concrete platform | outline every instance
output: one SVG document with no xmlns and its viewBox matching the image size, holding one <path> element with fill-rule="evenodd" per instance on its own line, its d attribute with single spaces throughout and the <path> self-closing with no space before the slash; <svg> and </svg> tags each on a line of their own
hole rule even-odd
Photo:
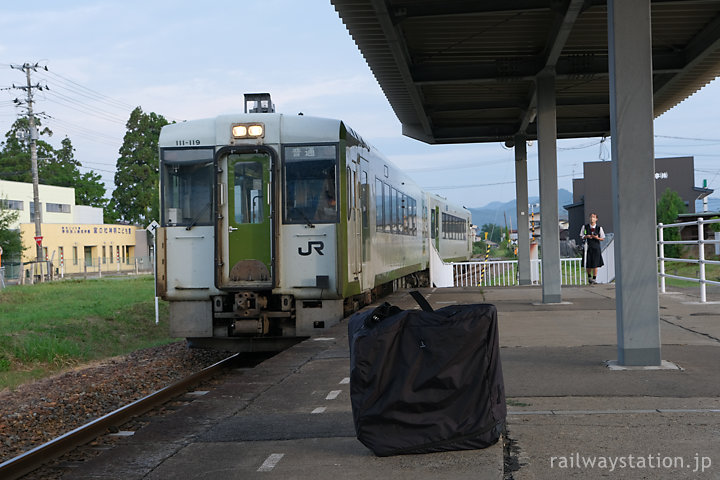
<svg viewBox="0 0 720 480">
<path fill-rule="evenodd" d="M 651 478 L 656 479 L 697 478 L 720 479 L 720 309 L 714 304 L 699 304 L 689 291 L 661 296 L 662 358 L 681 368 L 662 370 L 612 370 L 607 363 L 617 358 L 614 285 L 563 288 L 563 304 L 542 305 L 540 287 L 435 289 L 422 290 L 435 309 L 453 303 L 494 303 L 499 313 L 501 352 L 509 414 L 505 453 L 501 444 L 482 450 L 377 458 L 354 437 L 348 385 L 349 365 L 346 322 L 336 325 L 329 334 L 303 342 L 252 369 L 235 371 L 226 380 L 167 416 L 157 418 L 98 457 L 65 473 L 65 479 L 254 479 L 258 478 L 307 479 L 464 479 Z M 403 308 L 418 308 L 405 291 L 384 299 Z"/>
</svg>

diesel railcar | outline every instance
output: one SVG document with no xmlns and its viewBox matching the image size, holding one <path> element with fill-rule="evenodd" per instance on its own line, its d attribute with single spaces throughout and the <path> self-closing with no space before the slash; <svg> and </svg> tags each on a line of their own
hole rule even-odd
<svg viewBox="0 0 720 480">
<path fill-rule="evenodd" d="M 341 121 L 275 113 L 269 94 L 249 94 L 244 113 L 166 125 L 160 133 L 160 178 L 161 226 L 157 230 L 157 294 L 169 302 L 171 335 L 187 338 L 191 345 L 242 351 L 278 350 L 302 337 L 321 332 L 370 300 L 375 292 L 403 281 L 427 285 L 431 248 L 445 260 L 470 258 L 471 250 L 469 210 L 451 205 L 440 196 L 428 194 Z"/>
</svg>

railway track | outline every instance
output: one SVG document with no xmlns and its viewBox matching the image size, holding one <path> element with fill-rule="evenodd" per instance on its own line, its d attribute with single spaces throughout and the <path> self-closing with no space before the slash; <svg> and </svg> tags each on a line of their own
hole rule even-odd
<svg viewBox="0 0 720 480">
<path fill-rule="evenodd" d="M 45 464 L 78 447 L 91 441 L 107 432 L 109 428 L 121 425 L 134 417 L 141 415 L 166 402 L 180 395 L 193 386 L 211 378 L 226 368 L 233 366 L 241 354 L 235 354 L 149 395 L 135 401 L 24 453 L 0 464 L 0 478 L 7 480 L 17 479 L 39 468 Z"/>
</svg>

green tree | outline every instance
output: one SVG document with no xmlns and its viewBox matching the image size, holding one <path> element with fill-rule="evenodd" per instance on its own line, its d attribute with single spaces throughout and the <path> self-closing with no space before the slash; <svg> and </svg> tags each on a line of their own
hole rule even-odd
<svg viewBox="0 0 720 480">
<path fill-rule="evenodd" d="M 500 243 L 503 231 L 503 227 L 495 224 L 483 224 L 480 230 L 482 234 L 483 233 L 482 237 L 484 240 L 484 232 L 488 232 L 488 240 L 496 243 Z"/>
<path fill-rule="evenodd" d="M 104 197 L 106 190 L 100 175 L 92 171 L 81 174 L 79 169 L 82 165 L 74 156 L 74 149 L 70 139 L 66 137 L 61 143 L 61 148 L 55 151 L 55 157 L 51 159 L 45 159 L 39 168 L 40 172 L 41 183 L 58 186 L 73 187 L 75 191 L 75 204 L 104 208 L 108 202 Z"/>
<path fill-rule="evenodd" d="M 23 117 L 16 120 L 9 131 L 5 134 L 6 141 L 2 143 L 2 147 L 0 150 L 0 179 L 12 181 L 29 183 L 32 182 L 31 160 L 29 140 L 29 122 L 27 118 Z M 36 141 L 38 158 L 46 158 L 55 156 L 52 146 L 48 143 L 40 139 Z M 39 118 L 36 126 L 40 136 L 44 135 L 51 136 L 53 132 L 46 128 L 42 127 Z"/>
<path fill-rule="evenodd" d="M 74 149 L 70 139 L 66 137 L 61 143 L 61 147 L 56 150 L 48 143 L 40 139 L 36 141 L 38 152 L 38 177 L 41 184 L 75 188 L 75 204 L 104 208 L 107 202 L 105 198 L 105 187 L 101 180 L 101 176 L 91 171 L 84 174 L 80 174 L 81 163 L 74 158 Z M 29 183 L 32 183 L 30 148 L 25 132 L 29 129 L 27 118 L 20 118 L 13 125 L 10 131 L 6 133 L 6 140 L 2 145 L 0 152 L 0 179 Z M 52 136 L 52 131 L 47 128 L 38 127 L 40 135 Z"/>
<path fill-rule="evenodd" d="M 75 185 L 75 190 L 76 204 L 89 206 L 106 209 L 108 204 L 108 199 L 104 198 L 106 191 L 101 175 L 91 171 L 81 174 Z"/>
<path fill-rule="evenodd" d="M 0 245 L 3 251 L 2 255 L 5 257 L 22 253 L 23 248 L 20 231 L 17 229 L 10 229 L 11 225 L 17 221 L 19 215 L 18 211 L 7 208 L 6 200 L 0 198 Z"/>
<path fill-rule="evenodd" d="M 657 223 L 670 224 L 677 223 L 679 214 L 686 213 L 687 209 L 682 199 L 676 191 L 667 188 L 663 193 L 657 205 L 656 210 Z M 663 237 L 664 241 L 675 241 L 680 240 L 679 228 L 665 228 L 663 231 Z M 666 257 L 680 258 L 681 253 L 681 245 L 664 245 L 664 252 Z"/>
<path fill-rule="evenodd" d="M 133 110 L 126 125 L 127 129 L 120 151 L 120 157 L 117 162 L 117 170 L 114 178 L 116 187 L 112 195 L 119 219 L 136 224 L 144 224 L 159 217 L 158 173 L 159 169 L 158 146 L 159 136 L 161 128 L 169 123 L 164 117 L 155 113 L 145 114 L 139 106 Z"/>
</svg>

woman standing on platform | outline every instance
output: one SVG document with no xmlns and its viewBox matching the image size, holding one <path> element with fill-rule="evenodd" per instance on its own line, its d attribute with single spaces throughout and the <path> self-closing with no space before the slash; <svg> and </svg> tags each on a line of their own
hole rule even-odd
<svg viewBox="0 0 720 480">
<path fill-rule="evenodd" d="M 596 284 L 597 269 L 604 265 L 601 252 L 600 243 L 604 238 L 604 232 L 601 226 L 597 224 L 598 217 L 596 213 L 590 213 L 590 223 L 583 225 L 580 235 L 583 241 L 584 248 L 583 265 L 586 269 L 588 277 L 588 284 Z"/>
</svg>

